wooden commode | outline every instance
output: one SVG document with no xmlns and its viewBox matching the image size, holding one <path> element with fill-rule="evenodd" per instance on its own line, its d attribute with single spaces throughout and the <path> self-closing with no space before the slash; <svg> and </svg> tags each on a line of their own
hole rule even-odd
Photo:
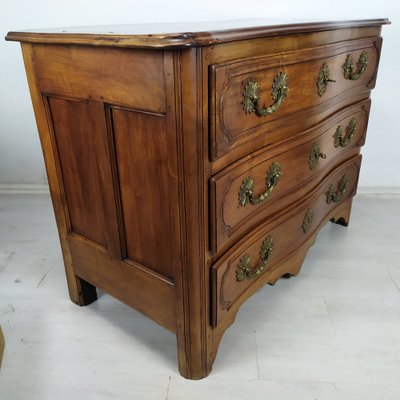
<svg viewBox="0 0 400 400">
<path fill-rule="evenodd" d="M 365 141 L 370 105 L 370 92 L 375 86 L 382 42 L 381 26 L 389 23 L 387 19 L 349 21 L 288 23 L 276 21 L 237 21 L 201 24 L 130 25 L 10 32 L 5 39 L 21 42 L 24 60 L 42 146 L 61 244 L 71 300 L 85 306 L 96 300 L 96 286 L 177 334 L 179 372 L 186 378 L 199 379 L 209 374 L 223 334 L 232 323 L 241 304 L 265 284 L 274 284 L 282 275 L 297 275 L 307 252 L 321 227 L 329 220 L 344 225 L 348 224 L 353 197 L 356 192 L 361 161 L 360 150 Z"/>
</svg>

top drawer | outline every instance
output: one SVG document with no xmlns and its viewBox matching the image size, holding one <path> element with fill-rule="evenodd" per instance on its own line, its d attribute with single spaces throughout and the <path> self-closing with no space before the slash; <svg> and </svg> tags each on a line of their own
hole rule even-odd
<svg viewBox="0 0 400 400">
<path fill-rule="evenodd" d="M 300 129 L 308 128 L 303 124 L 319 122 L 309 116 L 324 117 L 323 111 L 344 100 L 351 101 L 350 96 L 373 88 L 375 81 L 382 39 L 378 37 L 346 42 L 299 51 L 295 51 L 220 64 L 212 65 L 210 73 L 211 86 L 210 101 L 211 159 L 215 160 L 227 153 L 242 147 L 237 156 L 241 156 L 260 147 L 293 135 Z"/>
</svg>

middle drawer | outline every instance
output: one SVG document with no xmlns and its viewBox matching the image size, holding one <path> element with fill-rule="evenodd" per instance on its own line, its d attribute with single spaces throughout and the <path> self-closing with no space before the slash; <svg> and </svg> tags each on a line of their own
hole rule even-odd
<svg viewBox="0 0 400 400">
<path fill-rule="evenodd" d="M 350 107 L 326 120 L 321 124 L 305 132 L 292 141 L 279 143 L 272 148 L 254 153 L 229 166 L 211 178 L 210 183 L 211 228 L 210 233 L 210 240 L 211 250 L 213 254 L 225 249 L 244 234 L 277 211 L 299 199 L 312 189 L 323 176 L 323 172 L 339 158 L 345 158 L 347 153 L 352 156 L 358 148 L 364 144 L 370 106 L 370 99 L 354 106 Z M 289 195 L 295 191 L 295 196 Z"/>
</svg>

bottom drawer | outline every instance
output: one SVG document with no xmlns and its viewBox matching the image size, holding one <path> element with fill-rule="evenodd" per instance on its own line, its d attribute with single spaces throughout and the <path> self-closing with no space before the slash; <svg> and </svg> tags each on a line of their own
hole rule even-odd
<svg viewBox="0 0 400 400">
<path fill-rule="evenodd" d="M 361 160 L 361 156 L 357 156 L 344 163 L 327 176 L 309 195 L 269 220 L 244 238 L 214 264 L 212 268 L 212 323 L 215 328 L 230 310 L 232 306 L 245 300 L 260 287 L 260 280 L 268 283 L 268 277 L 280 264 L 284 262 L 321 227 L 324 222 L 334 214 L 334 210 L 344 201 L 354 195 L 356 191 Z"/>
</svg>

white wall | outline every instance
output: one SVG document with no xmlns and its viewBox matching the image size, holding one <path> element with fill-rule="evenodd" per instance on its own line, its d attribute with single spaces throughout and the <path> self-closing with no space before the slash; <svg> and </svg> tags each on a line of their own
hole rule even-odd
<svg viewBox="0 0 400 400">
<path fill-rule="evenodd" d="M 384 43 L 377 85 L 372 95 L 373 104 L 370 119 L 367 143 L 363 150 L 364 158 L 363 167 L 360 179 L 360 186 L 377 187 L 400 187 L 400 134 L 399 130 L 400 112 L 398 105 L 400 101 L 400 46 L 400 4 L 398 0 L 320 0 L 316 1 L 300 0 L 270 1 L 264 0 L 239 1 L 235 0 L 205 0 L 193 3 L 189 0 L 155 0 L 151 1 L 103 0 L 67 0 L 63 1 L 41 0 L 13 0 L 2 3 L 0 17 L 0 33 L 4 36 L 10 30 L 63 26 L 147 22 L 196 21 L 250 18 L 315 18 L 324 20 L 387 17 L 392 21 L 392 25 L 383 28 Z M 44 167 L 25 75 L 20 49 L 17 43 L 0 40 L 0 184 L 42 184 L 46 182 Z"/>
</svg>

